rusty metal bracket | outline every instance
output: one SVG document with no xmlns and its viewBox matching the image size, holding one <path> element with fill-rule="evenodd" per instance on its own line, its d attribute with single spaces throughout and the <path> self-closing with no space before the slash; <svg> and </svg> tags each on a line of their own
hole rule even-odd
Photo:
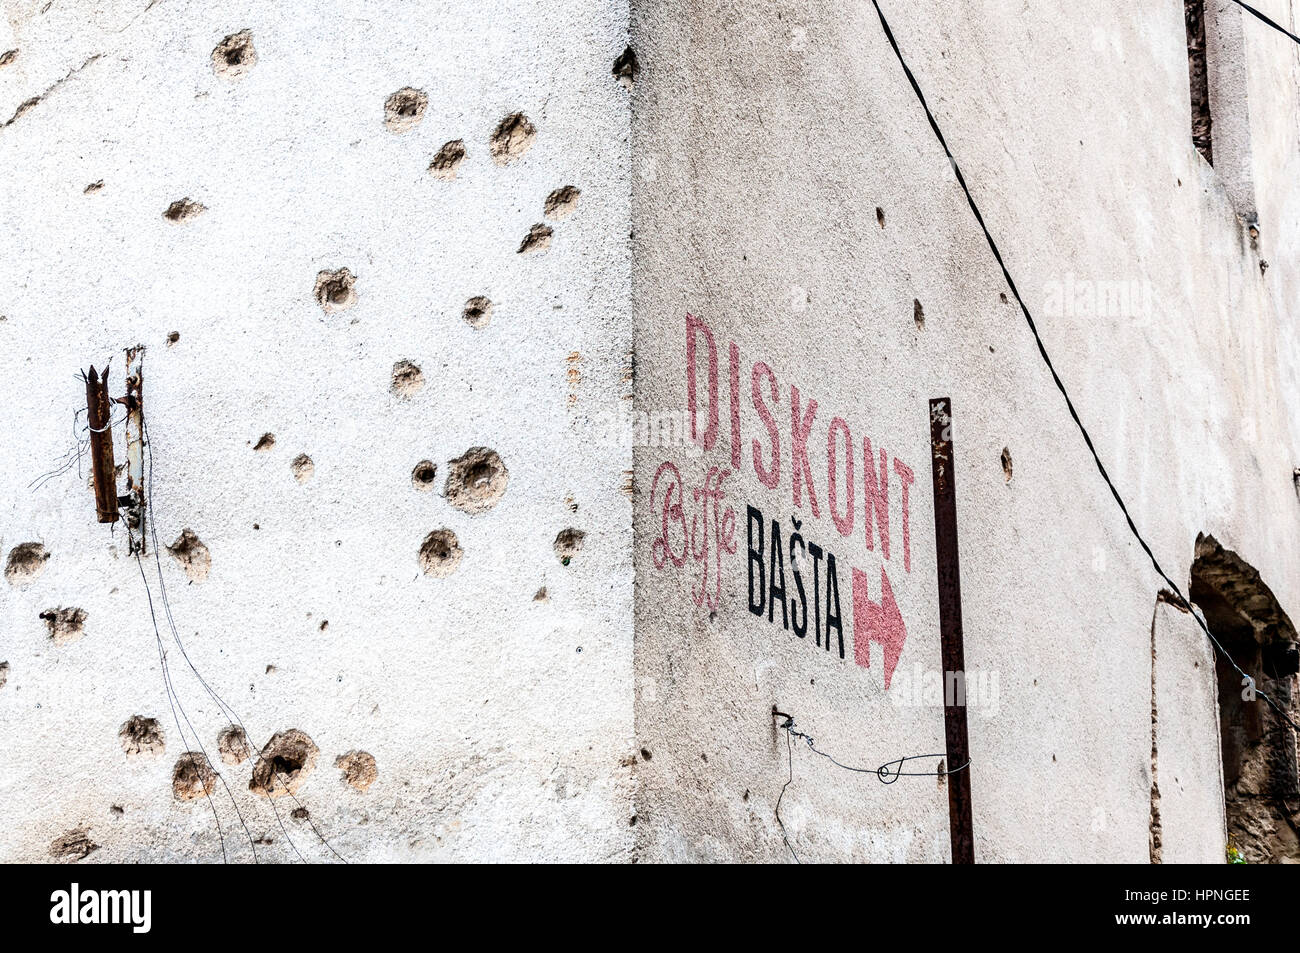
<svg viewBox="0 0 1300 953">
<path fill-rule="evenodd" d="M 143 410 L 143 361 L 145 350 L 143 344 L 125 350 L 126 366 L 126 395 L 119 400 L 126 406 L 126 473 L 127 479 L 126 492 L 120 499 L 128 530 L 131 554 L 144 554 L 146 550 L 146 516 L 147 508 L 144 457 L 145 436 Z"/>
<path fill-rule="evenodd" d="M 105 366 L 101 375 L 93 366 L 82 375 L 86 384 L 87 402 L 87 415 L 91 454 L 93 487 L 98 523 L 116 523 L 119 518 L 111 424 L 111 401 L 108 394 L 109 366 Z"/>
</svg>

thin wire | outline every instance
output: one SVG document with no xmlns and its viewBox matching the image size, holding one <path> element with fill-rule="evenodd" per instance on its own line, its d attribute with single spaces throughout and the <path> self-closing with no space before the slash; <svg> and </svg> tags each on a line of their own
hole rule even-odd
<svg viewBox="0 0 1300 953">
<path fill-rule="evenodd" d="M 966 181 L 915 77 L 905 60 L 894 35 L 877 0 L 872 0 L 885 34 L 924 112 L 933 132 L 946 154 L 959 184 L 1011 291 L 1021 309 L 1042 358 L 1076 425 L 1080 432 L 1098 470 L 1125 518 L 1130 531 L 1146 553 L 1157 573 L 1167 584 L 1184 606 L 1188 607 L 1200 627 L 1220 654 L 1249 685 L 1254 694 L 1263 699 L 1295 732 L 1300 733 L 1300 726 L 1263 691 L 1257 688 L 1256 680 L 1241 668 L 1213 634 L 1204 620 L 1171 577 L 1162 569 L 1151 548 L 1137 528 L 1125 503 L 1103 464 L 1064 384 L 1055 368 L 1029 309 L 1015 283 Z"/>
<path fill-rule="evenodd" d="M 182 746 L 192 752 L 189 741 L 181 724 L 181 716 L 184 716 L 184 720 L 198 740 L 198 736 L 183 709 L 170 678 L 169 668 L 158 625 L 151 592 L 149 588 L 148 579 L 144 572 L 143 565 L 137 552 L 136 559 L 144 585 L 150 614 L 153 626 L 163 679 L 166 693 L 178 734 L 182 742 Z M 204 795 L 212 811 L 218 831 L 224 863 L 228 863 L 229 859 L 225 848 L 224 835 L 219 816 L 212 798 L 207 784 L 203 784 Z M 204 750 L 203 755 L 211 770 L 211 765 Z M 181 715 L 177 714 L 179 708 Z M 244 831 L 248 834 L 246 826 Z"/>
<path fill-rule="evenodd" d="M 780 812 L 782 800 L 787 789 L 793 780 L 793 751 L 791 735 L 788 731 L 786 736 L 788 753 L 788 777 L 779 794 L 775 809 L 776 818 L 782 832 L 783 840 L 798 865 L 802 863 L 791 843 Z"/>
<path fill-rule="evenodd" d="M 1258 10 L 1240 0 L 1231 0 L 1236 4 L 1263 22 L 1291 39 L 1298 44 L 1300 44 L 1300 37 L 1280 25 Z"/>
<path fill-rule="evenodd" d="M 160 556 L 160 549 L 153 507 L 153 455 L 147 420 L 141 411 L 142 437 L 145 444 L 146 461 L 146 514 L 153 547 L 154 560 L 160 588 L 161 599 L 172 636 L 191 671 L 203 687 L 218 705 L 228 722 L 238 725 L 244 735 L 245 743 L 251 748 L 251 736 L 239 715 L 210 685 L 189 656 L 174 619 L 167 594 Z M 300 861 L 306 861 L 289 834 L 273 797 L 268 794 L 267 799 L 284 838 Z M 349 863 L 317 829 L 308 812 L 307 822 L 318 839 L 342 863 Z M 298 807 L 304 807 L 289 787 L 287 776 L 273 768 L 273 776 L 278 776 L 286 792 Z M 258 752 L 254 768 L 268 758 L 264 750 Z"/>
<path fill-rule="evenodd" d="M 793 715 L 773 710 L 773 718 L 780 717 L 785 719 L 779 726 L 786 732 L 788 759 L 788 776 L 780 791 L 775 808 L 775 814 L 785 844 L 797 863 L 802 863 L 790 841 L 781 813 L 781 804 L 787 789 L 793 781 L 793 739 L 797 738 L 805 742 L 810 750 L 844 770 L 855 773 L 874 774 L 881 783 L 888 785 L 896 782 L 899 777 L 935 777 L 942 778 L 966 769 L 970 766 L 970 760 L 956 769 L 920 772 L 902 771 L 903 763 L 914 760 L 944 758 L 944 754 L 932 754 L 904 756 L 874 768 L 859 767 L 844 764 L 829 754 L 816 747 L 812 736 L 797 729 Z"/>
</svg>

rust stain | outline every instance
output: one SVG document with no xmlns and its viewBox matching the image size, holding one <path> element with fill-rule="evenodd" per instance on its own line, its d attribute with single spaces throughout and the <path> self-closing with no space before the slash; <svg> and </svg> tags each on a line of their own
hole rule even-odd
<svg viewBox="0 0 1300 953">
<path fill-rule="evenodd" d="M 114 459 L 111 428 L 111 403 L 108 394 L 108 365 L 100 374 L 92 365 L 89 371 L 83 374 L 87 393 L 87 414 L 90 440 L 93 483 L 98 521 L 102 523 L 115 523 L 119 518 L 117 502 Z"/>
</svg>

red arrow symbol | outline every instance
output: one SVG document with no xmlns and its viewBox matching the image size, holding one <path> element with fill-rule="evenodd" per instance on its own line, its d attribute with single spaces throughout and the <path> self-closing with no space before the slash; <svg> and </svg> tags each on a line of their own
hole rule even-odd
<svg viewBox="0 0 1300 953">
<path fill-rule="evenodd" d="M 870 667 L 870 641 L 880 642 L 884 656 L 884 688 L 888 690 L 906 639 L 907 633 L 886 572 L 881 568 L 881 603 L 875 604 L 869 598 L 867 576 L 856 568 L 852 569 L 852 580 L 854 615 L 854 651 L 857 664 L 864 667 Z"/>
</svg>

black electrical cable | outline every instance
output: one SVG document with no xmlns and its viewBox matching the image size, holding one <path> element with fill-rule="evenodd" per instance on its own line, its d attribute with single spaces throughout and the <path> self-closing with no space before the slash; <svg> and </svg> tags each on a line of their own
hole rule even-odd
<svg viewBox="0 0 1300 953">
<path fill-rule="evenodd" d="M 1231 0 L 1236 4 L 1266 24 L 1290 38 L 1298 44 L 1300 44 L 1300 37 L 1280 25 L 1258 10 L 1245 3 L 1240 0 Z"/>
<path fill-rule="evenodd" d="M 1221 644 L 1172 578 L 1162 569 L 1151 548 L 1137 528 L 1127 507 L 1101 460 L 1064 384 L 1054 366 L 1033 318 L 1014 281 L 954 156 L 913 73 L 904 58 L 878 0 L 872 0 L 885 34 L 924 112 L 934 134 L 944 150 L 972 211 L 1009 288 L 1020 307 L 1042 358 L 1075 423 L 1079 430 L 1099 472 L 1124 516 L 1130 531 L 1147 555 L 1156 571 L 1191 614 L 1217 650 L 1246 682 L 1256 695 L 1270 705 L 1293 730 L 1300 734 L 1300 726 L 1264 692 L 1256 687 L 1256 680 L 1242 669 Z"/>
</svg>

